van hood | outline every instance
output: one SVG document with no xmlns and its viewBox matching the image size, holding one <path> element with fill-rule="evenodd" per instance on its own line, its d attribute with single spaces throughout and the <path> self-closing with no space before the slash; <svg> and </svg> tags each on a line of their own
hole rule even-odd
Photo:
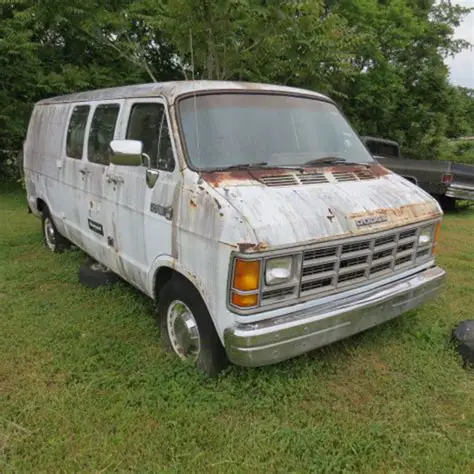
<svg viewBox="0 0 474 474">
<path fill-rule="evenodd" d="M 267 170 L 205 173 L 201 176 L 223 198 L 238 211 L 253 230 L 256 239 L 252 242 L 241 242 L 237 244 L 240 251 L 253 252 L 272 248 L 281 248 L 327 240 L 372 233 L 439 217 L 443 214 L 437 202 L 423 190 L 399 176 L 377 164 L 369 167 L 337 167 L 299 172 L 284 170 L 271 172 Z"/>
</svg>

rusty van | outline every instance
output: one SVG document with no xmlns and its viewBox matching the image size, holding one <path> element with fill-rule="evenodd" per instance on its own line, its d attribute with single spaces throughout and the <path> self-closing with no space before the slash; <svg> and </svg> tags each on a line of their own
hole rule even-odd
<svg viewBox="0 0 474 474">
<path fill-rule="evenodd" d="M 378 325 L 420 305 L 440 291 L 446 273 L 434 263 L 442 213 L 438 203 L 423 190 L 377 163 L 332 100 L 316 92 L 272 85 L 211 81 L 184 81 L 112 88 L 46 99 L 35 105 L 24 146 L 24 167 L 28 204 L 33 214 L 42 218 L 44 241 L 49 249 L 56 252 L 66 243 L 73 243 L 96 261 L 155 300 L 162 342 L 177 356 L 194 361 L 200 369 L 215 375 L 230 361 L 242 366 L 260 366 L 288 359 Z"/>
</svg>

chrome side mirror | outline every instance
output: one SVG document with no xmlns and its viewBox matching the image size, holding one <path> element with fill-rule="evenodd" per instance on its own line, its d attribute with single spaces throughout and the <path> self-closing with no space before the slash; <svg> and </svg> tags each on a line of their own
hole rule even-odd
<svg viewBox="0 0 474 474">
<path fill-rule="evenodd" d="M 142 162 L 143 142 L 136 140 L 113 140 L 110 144 L 111 154 L 110 163 L 121 166 L 142 166 Z"/>
</svg>

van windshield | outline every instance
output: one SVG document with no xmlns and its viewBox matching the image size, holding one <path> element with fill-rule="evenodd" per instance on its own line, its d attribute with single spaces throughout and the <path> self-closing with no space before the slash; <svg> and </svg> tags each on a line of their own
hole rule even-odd
<svg viewBox="0 0 474 474">
<path fill-rule="evenodd" d="M 179 114 L 190 166 L 196 169 L 204 170 L 243 166 L 301 166 L 326 161 L 346 161 L 352 163 L 374 163 L 373 159 L 349 124 L 335 105 L 321 100 L 298 96 L 267 94 L 225 93 L 200 95 L 183 99 L 179 103 Z"/>
</svg>

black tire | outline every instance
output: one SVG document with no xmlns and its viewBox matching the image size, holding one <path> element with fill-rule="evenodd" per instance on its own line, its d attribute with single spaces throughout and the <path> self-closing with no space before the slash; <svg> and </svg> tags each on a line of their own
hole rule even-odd
<svg viewBox="0 0 474 474">
<path fill-rule="evenodd" d="M 454 198 L 443 195 L 439 195 L 435 196 L 443 210 L 448 212 L 450 211 L 454 211 L 456 208 L 456 201 Z"/>
<path fill-rule="evenodd" d="M 55 224 L 51 216 L 49 209 L 45 206 L 42 212 L 42 229 L 43 241 L 46 247 L 54 253 L 60 253 L 67 249 L 71 247 L 70 241 L 61 235 L 57 229 Z"/>
<path fill-rule="evenodd" d="M 474 320 L 464 320 L 454 328 L 452 332 L 451 339 L 463 360 L 464 367 L 474 367 Z"/>
<path fill-rule="evenodd" d="M 120 281 L 120 277 L 111 271 L 102 266 L 93 260 L 89 259 L 81 265 L 79 269 L 79 274 L 78 274 L 80 283 L 89 288 L 94 289 L 99 287 L 110 286 Z"/>
<path fill-rule="evenodd" d="M 173 302 L 177 300 L 185 304 L 191 312 L 196 322 L 199 335 L 200 345 L 200 349 L 195 361 L 196 367 L 207 374 L 212 377 L 216 376 L 229 365 L 227 356 L 215 329 L 215 327 L 205 304 L 198 292 L 190 282 L 179 276 L 173 276 L 165 285 L 160 292 L 156 308 L 157 323 L 160 330 L 160 337 L 162 344 L 167 351 L 173 353 L 179 357 L 182 357 L 174 348 L 170 338 L 167 319 L 168 315 L 168 310 Z"/>
</svg>

